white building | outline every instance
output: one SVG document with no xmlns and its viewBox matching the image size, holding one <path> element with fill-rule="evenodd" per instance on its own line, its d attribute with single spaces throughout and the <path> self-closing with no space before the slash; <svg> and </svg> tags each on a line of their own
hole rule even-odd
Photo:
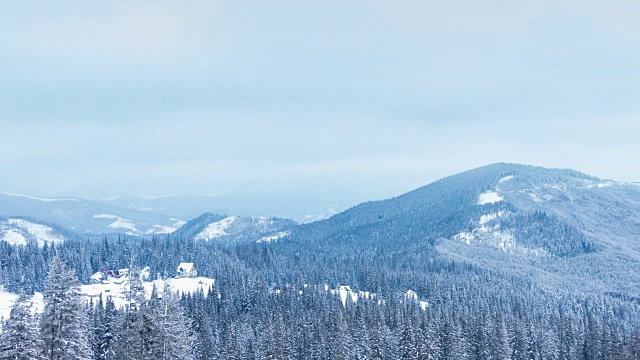
<svg viewBox="0 0 640 360">
<path fill-rule="evenodd" d="M 177 272 L 178 276 L 183 277 L 192 278 L 197 277 L 198 273 L 197 269 L 193 263 L 180 263 L 179 268 L 178 266 Z"/>
</svg>

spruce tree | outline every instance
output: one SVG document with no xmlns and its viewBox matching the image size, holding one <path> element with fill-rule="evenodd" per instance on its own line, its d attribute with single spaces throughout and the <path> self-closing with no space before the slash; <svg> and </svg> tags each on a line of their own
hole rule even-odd
<svg viewBox="0 0 640 360">
<path fill-rule="evenodd" d="M 125 297 L 126 303 L 120 316 L 119 327 L 116 333 L 113 351 L 116 358 L 133 360 L 144 359 L 145 350 L 143 340 L 143 321 L 141 308 L 145 305 L 146 301 L 144 294 L 144 288 L 139 278 L 137 269 L 133 265 L 133 258 L 131 258 L 128 279 L 126 279 L 128 285 Z"/>
<path fill-rule="evenodd" d="M 44 297 L 45 304 L 44 311 L 40 320 L 40 333 L 43 344 L 41 353 L 47 359 L 53 360 L 64 359 L 89 359 L 91 355 L 91 350 L 88 325 L 89 321 L 86 312 L 86 306 L 82 301 L 78 287 L 79 282 L 73 271 L 66 268 L 65 263 L 56 255 L 53 259 L 46 282 Z"/>
<path fill-rule="evenodd" d="M 160 342 L 161 356 L 157 359 L 167 360 L 172 359 L 193 359 L 192 350 L 195 340 L 192 331 L 192 325 L 189 319 L 185 315 L 182 307 L 179 302 L 179 295 L 172 292 L 166 283 L 161 300 L 159 303 L 160 307 L 158 312 L 159 316 L 157 320 L 160 328 Z"/>
<path fill-rule="evenodd" d="M 42 359 L 40 352 L 40 342 L 34 318 L 31 314 L 31 303 L 26 295 L 23 294 L 19 297 L 11 311 L 10 316 L 5 322 L 0 335 L 0 359 L 5 360 L 15 360 Z"/>
</svg>

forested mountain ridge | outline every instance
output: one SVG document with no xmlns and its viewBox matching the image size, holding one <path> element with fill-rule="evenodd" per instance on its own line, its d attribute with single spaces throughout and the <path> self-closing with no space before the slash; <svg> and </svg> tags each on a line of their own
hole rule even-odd
<svg viewBox="0 0 640 360">
<path fill-rule="evenodd" d="M 44 281 L 55 253 L 71 267 L 83 284 L 99 268 L 123 269 L 134 263 L 149 267 L 149 278 L 172 277 L 181 261 L 197 264 L 198 275 L 216 279 L 209 293 L 183 294 L 180 304 L 187 319 L 180 320 L 184 333 L 194 334 L 183 339 L 180 358 L 209 359 L 566 359 L 640 359 L 640 299 L 634 231 L 637 226 L 637 185 L 603 181 L 577 172 L 507 164 L 496 164 L 455 175 L 389 200 L 365 203 L 323 221 L 292 227 L 289 234 L 274 242 L 240 242 L 233 244 L 195 239 L 213 223 L 212 233 L 233 222 L 227 216 L 206 214 L 195 222 L 191 233 L 134 238 L 109 236 L 98 241 L 76 239 L 39 248 L 33 241 L 22 247 L 0 242 L 0 280 L 6 289 L 17 293 L 47 290 Z M 131 346 L 142 349 L 155 341 L 157 300 L 153 297 L 122 309 L 98 306 L 88 308 L 92 324 L 86 327 L 95 359 L 109 359 Z M 133 359 L 153 359 L 152 347 L 148 353 L 128 354 Z M 601 216 L 589 223 L 588 216 Z M 12 340 L 0 335 L 0 342 Z"/>
<path fill-rule="evenodd" d="M 293 220 L 271 217 L 254 217 L 230 216 L 210 213 L 206 213 L 188 222 L 173 234 L 172 237 L 182 238 L 192 238 L 197 241 L 209 242 L 210 241 L 225 245 L 232 245 L 241 243 L 260 242 L 267 242 L 276 241 L 289 235 L 293 229 L 297 224 Z"/>
<path fill-rule="evenodd" d="M 622 292 L 640 296 L 640 185 L 603 180 L 571 170 L 551 169 L 515 164 L 497 163 L 444 178 L 431 184 L 391 199 L 364 203 L 328 219 L 298 227 L 293 238 L 306 245 L 377 248 L 399 251 L 426 243 L 432 243 L 441 255 L 493 269 L 512 268 L 514 272 L 535 272 L 533 278 L 543 279 L 553 286 L 580 284 L 580 288 L 604 292 Z"/>
</svg>

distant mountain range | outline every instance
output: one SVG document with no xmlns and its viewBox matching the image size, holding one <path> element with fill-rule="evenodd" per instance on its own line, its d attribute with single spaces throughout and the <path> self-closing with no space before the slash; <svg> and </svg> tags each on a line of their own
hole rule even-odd
<svg viewBox="0 0 640 360">
<path fill-rule="evenodd" d="M 285 217 L 301 223 L 310 222 L 326 218 L 339 212 L 342 207 L 327 200 L 317 202 L 316 208 L 302 207 L 291 210 L 291 206 L 278 205 L 283 201 L 277 196 L 270 197 L 233 194 L 226 194 L 217 196 L 201 195 L 177 195 L 157 197 L 117 196 L 100 199 L 58 198 L 48 198 L 12 193 L 0 193 L 0 217 L 28 217 L 33 220 L 57 225 L 77 235 L 123 234 L 131 236 L 155 235 L 173 233 L 188 221 L 206 213 L 228 214 L 244 218 L 257 217 Z M 271 206 L 266 203 L 276 204 Z"/>
<path fill-rule="evenodd" d="M 327 218 L 357 203 L 349 197 L 339 193 L 332 196 L 325 196 L 321 193 L 297 194 L 275 192 L 270 194 L 236 193 L 213 195 L 176 195 L 152 197 L 128 196 L 115 196 L 99 200 L 100 203 L 152 214 L 160 214 L 182 219 L 192 219 L 208 212 L 220 214 L 229 214 L 247 217 L 274 216 L 284 218 L 288 218 L 301 223 L 306 223 Z"/>
<path fill-rule="evenodd" d="M 510 269 L 513 273 L 543 279 L 547 284 L 566 287 L 578 286 L 600 292 L 640 294 L 640 184 L 599 179 L 576 171 L 499 163 L 451 176 L 392 199 L 366 202 L 338 214 L 326 213 L 320 216 L 324 220 L 298 225 L 298 221 L 270 216 L 261 216 L 223 206 L 223 198 L 191 195 L 146 199 L 138 197 L 117 197 L 99 200 L 49 199 L 13 194 L 0 194 L 0 239 L 20 245 L 32 238 L 40 243 L 61 241 L 66 237 L 106 234 L 151 235 L 163 234 L 221 244 L 234 244 L 250 242 L 276 243 L 274 246 L 321 253 L 341 248 L 374 248 L 391 251 L 418 247 L 428 243 L 443 256 L 496 270 Z"/>
<path fill-rule="evenodd" d="M 0 195 L 0 216 L 9 217 L 17 217 L 22 216 L 47 223 L 55 224 L 78 235 L 121 234 L 133 235 L 160 234 L 171 233 L 186 222 L 167 214 L 147 212 L 114 205 L 106 201 L 77 199 L 60 199 L 44 198 L 18 194 L 5 193 Z"/>
</svg>

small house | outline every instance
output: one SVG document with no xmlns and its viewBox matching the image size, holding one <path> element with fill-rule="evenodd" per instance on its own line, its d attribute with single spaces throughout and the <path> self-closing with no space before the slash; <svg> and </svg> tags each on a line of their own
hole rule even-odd
<svg viewBox="0 0 640 360">
<path fill-rule="evenodd" d="M 105 278 L 103 273 L 99 271 L 100 272 L 97 272 L 90 277 L 93 284 L 100 284 Z"/>
<path fill-rule="evenodd" d="M 198 272 L 194 264 L 192 263 L 180 263 L 179 268 L 178 266 L 177 272 L 178 276 L 188 278 L 193 278 L 198 276 Z"/>
<path fill-rule="evenodd" d="M 129 269 L 127 268 L 122 268 L 124 269 L 120 269 L 116 270 L 117 276 L 118 277 L 129 276 Z"/>
<path fill-rule="evenodd" d="M 104 267 L 103 267 L 99 269 L 100 274 L 101 273 L 104 274 L 105 277 L 115 277 L 115 275 L 113 271 L 108 268 Z"/>
</svg>

